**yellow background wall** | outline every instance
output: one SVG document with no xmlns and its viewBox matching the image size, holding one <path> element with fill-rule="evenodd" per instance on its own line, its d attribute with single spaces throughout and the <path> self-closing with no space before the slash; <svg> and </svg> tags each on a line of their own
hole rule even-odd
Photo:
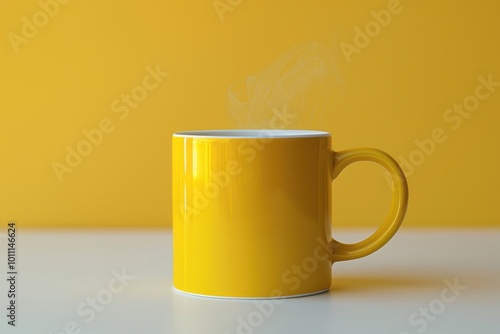
<svg viewBox="0 0 500 334">
<path fill-rule="evenodd" d="M 494 0 L 438 2 L 418 0 L 384 1 L 281 1 L 277 3 L 262 0 L 178 1 L 79 1 L 32 0 L 1 3 L 0 11 L 0 223 L 15 219 L 20 227 L 149 227 L 170 225 L 171 212 L 170 175 L 171 134 L 177 130 L 239 127 L 228 111 L 227 98 L 230 85 L 264 70 L 299 44 L 316 42 L 334 58 L 338 77 L 322 113 L 290 125 L 332 131 L 335 150 L 358 146 L 372 146 L 385 150 L 400 161 L 407 160 L 412 165 L 406 167 L 411 194 L 406 226 L 500 226 L 499 192 L 500 186 L 499 130 L 500 86 L 478 87 L 484 79 L 500 83 L 500 3 Z M 334 226 L 376 226 L 388 209 L 389 191 L 383 172 L 376 166 L 359 164 L 342 174 L 334 185 Z M 95 146 L 79 148 L 89 154 L 80 161 L 73 157 L 71 168 L 65 161 L 68 147 L 75 149 L 86 137 L 82 131 L 98 128 L 108 132 L 94 137 Z M 128 106 L 120 99 L 133 91 L 141 100 Z M 448 109 L 464 102 L 474 111 L 458 113 Z M 57 176 L 53 166 L 68 166 Z M 307 113 L 311 106 L 308 102 L 300 112 Z M 415 141 L 428 145 L 421 150 Z M 149 73 L 159 71 L 154 81 Z M 471 97 L 479 91 L 481 99 Z"/>
</svg>

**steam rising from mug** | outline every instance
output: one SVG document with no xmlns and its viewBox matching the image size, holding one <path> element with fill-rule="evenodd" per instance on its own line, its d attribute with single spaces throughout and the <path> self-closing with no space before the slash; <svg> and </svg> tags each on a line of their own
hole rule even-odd
<svg viewBox="0 0 500 334">
<path fill-rule="evenodd" d="M 314 121 L 321 121 L 334 86 L 340 83 L 333 56 L 328 48 L 316 42 L 308 42 L 294 47 L 277 59 L 272 65 L 255 75 L 251 75 L 245 80 L 233 83 L 228 89 L 228 106 L 229 112 L 240 128 L 286 128 L 314 126 Z M 283 122 L 278 126 L 269 123 L 279 112 L 288 114 L 288 122 Z"/>
</svg>

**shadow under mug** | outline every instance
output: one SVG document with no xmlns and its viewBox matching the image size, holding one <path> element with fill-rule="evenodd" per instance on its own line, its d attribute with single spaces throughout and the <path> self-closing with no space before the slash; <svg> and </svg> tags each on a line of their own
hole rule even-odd
<svg viewBox="0 0 500 334">
<path fill-rule="evenodd" d="M 173 250 L 173 284 L 176 289 L 191 294 L 227 298 L 279 298 L 314 294 L 328 290 L 331 284 L 333 263 L 362 257 L 371 254 L 387 243 L 398 230 L 407 209 L 408 195 L 407 183 L 402 168 L 387 154 L 374 148 L 359 148 L 336 152 L 331 149 L 331 136 L 328 132 L 304 130 L 206 130 L 174 133 L 172 144 Z M 392 178 L 393 190 L 392 204 L 386 219 L 373 234 L 364 240 L 353 244 L 340 243 L 331 236 L 331 183 L 346 166 L 359 161 L 371 161 L 384 167 Z"/>
</svg>

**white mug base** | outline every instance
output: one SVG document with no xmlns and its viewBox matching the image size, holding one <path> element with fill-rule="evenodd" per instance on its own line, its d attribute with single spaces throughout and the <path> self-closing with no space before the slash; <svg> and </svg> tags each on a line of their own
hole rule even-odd
<svg viewBox="0 0 500 334">
<path fill-rule="evenodd" d="M 234 300 L 258 300 L 281 299 L 296 298 L 315 295 L 323 293 L 329 291 L 329 289 L 326 289 L 314 292 L 309 293 L 292 295 L 282 296 L 276 296 L 270 297 L 272 296 L 262 297 L 249 297 L 241 296 L 243 297 L 222 296 L 210 295 L 200 294 L 184 291 L 177 288 L 173 286 L 173 290 L 182 294 L 196 297 L 205 298 L 217 299 Z"/>
</svg>

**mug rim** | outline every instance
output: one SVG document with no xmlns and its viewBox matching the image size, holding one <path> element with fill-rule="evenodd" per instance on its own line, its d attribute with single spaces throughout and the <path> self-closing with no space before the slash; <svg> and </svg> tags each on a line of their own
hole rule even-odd
<svg viewBox="0 0 500 334">
<path fill-rule="evenodd" d="M 331 136 L 329 132 L 318 130 L 285 129 L 223 129 L 219 130 L 200 130 L 184 131 L 174 132 L 173 137 L 209 138 L 239 138 L 243 139 L 262 138 L 297 138 L 320 137 L 326 137 Z"/>
</svg>

